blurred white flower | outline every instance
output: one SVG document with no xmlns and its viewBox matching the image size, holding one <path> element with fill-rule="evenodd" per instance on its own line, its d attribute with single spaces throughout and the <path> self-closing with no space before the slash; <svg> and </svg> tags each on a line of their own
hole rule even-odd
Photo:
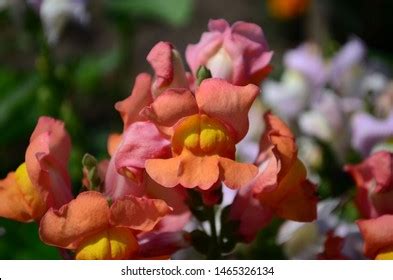
<svg viewBox="0 0 393 280">
<path fill-rule="evenodd" d="M 324 141 L 329 142 L 333 139 L 334 132 L 327 119 L 324 114 L 318 111 L 313 110 L 305 112 L 300 116 L 299 121 L 299 126 L 302 131 L 309 136 L 313 136 L 319 139 Z"/>
<path fill-rule="evenodd" d="M 89 20 L 89 16 L 86 10 L 86 1 L 80 0 L 43 0 L 40 5 L 39 10 L 40 15 L 47 38 L 49 43 L 52 44 L 56 43 L 58 40 L 61 32 L 69 20 L 74 20 L 82 24 L 86 24 Z"/>
</svg>

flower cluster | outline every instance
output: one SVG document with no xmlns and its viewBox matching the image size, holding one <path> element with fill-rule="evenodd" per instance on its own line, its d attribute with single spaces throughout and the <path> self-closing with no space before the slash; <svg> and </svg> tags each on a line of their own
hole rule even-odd
<svg viewBox="0 0 393 280">
<path fill-rule="evenodd" d="M 331 258 L 335 259 L 356 258 L 369 258 L 386 259 L 391 258 L 390 223 L 389 216 L 392 210 L 391 191 L 393 184 L 392 149 L 391 142 L 393 131 L 392 89 L 388 74 L 366 55 L 367 50 L 361 39 L 355 38 L 348 42 L 332 56 L 327 58 L 322 55 L 322 49 L 314 43 L 309 42 L 285 53 L 283 59 L 285 68 L 280 81 L 269 80 L 264 82 L 262 99 L 273 111 L 286 120 L 296 134 L 300 148 L 300 156 L 304 161 L 314 180 L 321 184 L 320 193 L 323 199 L 318 205 L 318 220 L 313 223 L 304 223 L 286 222 L 280 229 L 276 242 L 283 246 L 288 258 Z M 354 199 L 351 191 L 351 176 L 357 187 Z M 350 215 L 344 211 L 354 211 Z M 341 219 L 345 214 L 348 220 Z M 353 223 L 356 219 L 358 227 Z"/>
<path fill-rule="evenodd" d="M 209 258 L 220 258 L 233 251 L 236 242 L 252 242 L 260 230 L 269 225 L 274 217 L 301 222 L 311 222 L 317 218 L 317 203 L 316 186 L 308 180 L 305 166 L 299 158 L 295 137 L 286 123 L 269 111 L 260 114 L 260 120 L 251 126 L 266 126 L 259 142 L 259 152 L 251 162 L 241 162 L 237 156 L 237 147 L 245 138 L 250 129 L 249 114 L 260 93 L 259 85 L 271 70 L 270 61 L 273 54 L 260 27 L 252 23 L 236 22 L 231 26 L 224 20 L 210 20 L 208 32 L 204 32 L 199 43 L 187 46 L 186 59 L 191 72 L 187 72 L 180 54 L 170 42 L 158 42 L 146 57 L 155 74 L 142 73 L 137 76 L 130 96 L 114 105 L 123 120 L 123 133 L 110 135 L 108 139 L 108 152 L 111 159 L 98 161 L 88 153 L 82 160 L 84 177 L 82 192 L 73 197 L 67 167 L 72 143 L 62 122 L 48 117 L 41 117 L 31 137 L 24 164 L 0 182 L 0 216 L 24 222 L 35 221 L 39 224 L 39 236 L 44 243 L 60 248 L 64 255 L 78 259 L 104 259 L 167 258 L 177 250 L 191 246 Z M 234 201 L 223 209 L 223 193 L 235 192 Z M 210 229 L 206 229 L 206 221 L 210 224 Z"/>
</svg>

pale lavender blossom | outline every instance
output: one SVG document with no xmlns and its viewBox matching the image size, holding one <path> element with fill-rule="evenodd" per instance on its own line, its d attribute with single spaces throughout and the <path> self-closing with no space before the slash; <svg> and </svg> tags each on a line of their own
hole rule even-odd
<svg viewBox="0 0 393 280">
<path fill-rule="evenodd" d="M 312 84 L 314 87 L 318 87 L 322 86 L 325 82 L 327 77 L 327 69 L 326 64 L 322 56 L 321 51 L 318 46 L 312 43 L 305 43 L 294 49 L 289 51 L 285 53 L 284 58 L 284 64 L 286 68 L 298 71 L 308 79 L 308 82 Z"/>
<path fill-rule="evenodd" d="M 339 51 L 333 58 L 331 62 L 330 75 L 329 79 L 334 88 L 342 90 L 340 92 L 347 95 L 358 91 L 360 87 L 359 82 L 363 77 L 364 71 L 364 63 L 366 51 L 366 48 L 363 42 L 359 38 L 354 38 L 347 42 Z"/>
<path fill-rule="evenodd" d="M 354 115 L 351 122 L 352 134 L 352 146 L 357 150 L 363 155 L 368 156 L 375 145 L 390 139 L 393 138 L 393 109 L 389 115 L 386 119 L 379 119 L 367 113 L 362 112 Z"/>
</svg>

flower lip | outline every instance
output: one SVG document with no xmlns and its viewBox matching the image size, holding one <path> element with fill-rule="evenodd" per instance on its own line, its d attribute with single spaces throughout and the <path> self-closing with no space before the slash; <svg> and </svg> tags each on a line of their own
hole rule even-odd
<svg viewBox="0 0 393 280">
<path fill-rule="evenodd" d="M 172 139 L 172 150 L 175 155 L 180 155 L 184 148 L 196 155 L 212 155 L 216 154 L 222 156 L 230 158 L 234 158 L 235 150 L 235 144 L 227 128 L 220 121 L 203 114 L 196 114 L 185 118 L 176 125 Z"/>
</svg>

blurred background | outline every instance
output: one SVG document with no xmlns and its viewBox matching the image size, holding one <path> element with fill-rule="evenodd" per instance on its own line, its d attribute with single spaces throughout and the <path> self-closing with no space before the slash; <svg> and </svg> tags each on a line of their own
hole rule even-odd
<svg viewBox="0 0 393 280">
<path fill-rule="evenodd" d="M 0 0 L 0 179 L 23 162 L 29 138 L 39 116 L 48 115 L 64 120 L 73 142 L 72 158 L 70 164 L 73 182 L 77 191 L 80 187 L 82 174 L 81 159 L 84 153 L 88 152 L 100 158 L 108 157 L 106 150 L 106 141 L 109 133 L 122 131 L 122 121 L 112 105 L 129 95 L 136 75 L 142 71 L 152 72 L 145 58 L 154 44 L 161 40 L 172 42 L 183 55 L 187 44 L 198 42 L 202 32 L 206 31 L 209 19 L 223 18 L 232 23 L 238 20 L 254 22 L 263 28 L 271 49 L 275 52 L 272 64 L 273 71 L 269 78 L 279 80 L 284 70 L 283 55 L 287 50 L 295 48 L 306 41 L 312 41 L 319 46 L 324 57 L 328 58 L 338 51 L 350 38 L 360 38 L 367 49 L 367 56 L 389 80 L 393 62 L 393 16 L 393 0 L 247 0 L 239 1 L 217 0 L 94 0 Z M 58 251 L 39 242 L 36 224 L 25 225 L 0 218 L 0 259 L 46 259 L 59 258 Z M 252 244 L 238 249 L 238 258 L 283 258 L 284 254 L 274 238 L 281 221 L 276 221 Z M 325 191 L 319 195 L 327 197 L 342 195 L 344 191 L 334 191 L 327 181 Z M 317 174 L 320 181 L 327 180 L 338 170 L 331 170 L 326 174 Z M 356 218 L 356 209 L 350 207 L 346 210 L 350 221 Z M 337 178 L 349 186 L 354 184 L 341 172 Z M 356 154 L 348 157 L 354 161 L 359 158 Z M 332 159 L 330 169 L 335 169 Z"/>
</svg>

